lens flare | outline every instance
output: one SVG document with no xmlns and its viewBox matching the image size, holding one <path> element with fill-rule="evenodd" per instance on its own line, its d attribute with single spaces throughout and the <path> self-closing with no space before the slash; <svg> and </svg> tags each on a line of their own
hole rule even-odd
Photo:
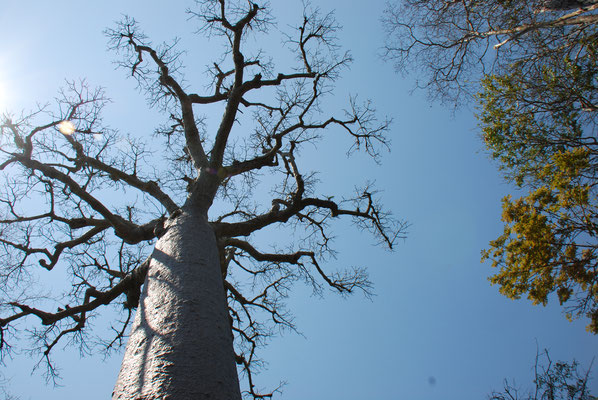
<svg viewBox="0 0 598 400">
<path fill-rule="evenodd" d="M 72 135 L 75 131 L 76 130 L 75 126 L 71 121 L 65 120 L 58 124 L 58 127 L 59 131 L 65 135 Z"/>
</svg>

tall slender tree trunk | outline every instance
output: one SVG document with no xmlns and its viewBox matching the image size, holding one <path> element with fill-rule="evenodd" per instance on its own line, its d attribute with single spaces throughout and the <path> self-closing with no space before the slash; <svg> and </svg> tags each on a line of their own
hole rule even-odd
<svg viewBox="0 0 598 400">
<path fill-rule="evenodd" d="M 237 400 L 241 398 L 234 356 L 233 344 L 215 236 L 204 213 L 191 211 L 189 206 L 167 227 L 167 231 L 156 244 L 119 375 L 113 394 L 113 399 L 130 400 L 202 400 Z"/>
</svg>

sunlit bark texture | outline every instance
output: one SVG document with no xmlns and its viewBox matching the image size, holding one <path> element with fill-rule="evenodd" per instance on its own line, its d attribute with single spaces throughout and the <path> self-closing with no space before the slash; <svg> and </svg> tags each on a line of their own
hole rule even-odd
<svg viewBox="0 0 598 400">
<path fill-rule="evenodd" d="M 196 92 L 184 75 L 176 42 L 154 45 L 129 16 L 106 33 L 122 69 L 136 80 L 155 111 L 166 120 L 151 137 L 141 133 L 126 138 L 102 122 L 101 110 L 108 100 L 102 90 L 93 90 L 84 82 L 69 82 L 54 108 L 49 106 L 27 115 L 5 115 L 1 125 L 2 214 L 0 224 L 2 355 L 9 355 L 14 346 L 28 346 L 53 379 L 56 373 L 51 356 L 58 344 L 77 343 L 85 352 L 98 343 L 107 350 L 119 346 L 131 328 L 123 363 L 113 394 L 113 399 L 213 399 L 266 398 L 279 388 L 258 392 L 253 373 L 261 365 L 255 351 L 278 329 L 294 329 L 292 317 L 284 302 L 294 282 L 303 281 L 319 295 L 326 286 L 342 295 L 358 291 L 369 294 L 370 285 L 363 267 L 331 269 L 331 226 L 336 219 L 348 219 L 390 249 L 407 227 L 382 209 L 371 184 L 349 188 L 351 193 L 319 193 L 313 172 L 302 161 L 301 150 L 308 143 L 312 149 L 328 132 L 335 134 L 334 148 L 317 150 L 324 157 L 329 151 L 363 151 L 378 161 L 379 152 L 387 148 L 388 120 L 378 120 L 370 102 L 351 97 L 341 113 L 327 112 L 321 99 L 334 92 L 334 82 L 353 60 L 335 43 L 339 29 L 331 15 L 307 8 L 282 42 L 295 57 L 295 65 L 274 65 L 263 50 L 245 44 L 248 33 L 265 34 L 273 22 L 268 10 L 255 3 L 199 0 L 189 12 L 190 23 L 199 24 L 199 39 L 220 40 L 227 47 L 222 57 L 208 64 L 211 81 L 197 87 L 208 92 Z M 112 323 L 110 332 L 96 332 L 90 322 L 109 306 L 123 317 Z M 201 114 L 203 106 L 220 105 L 221 115 L 211 122 Z M 66 289 L 44 284 L 44 277 L 54 273 L 67 283 Z M 256 232 L 276 232 L 276 244 L 256 240 Z M 240 389 L 238 373 L 244 378 Z"/>
<path fill-rule="evenodd" d="M 215 237 L 205 217 L 192 212 L 183 212 L 168 227 L 168 231 L 158 242 L 153 252 L 148 274 L 125 354 L 121 372 L 116 386 L 114 398 L 123 399 L 140 398 L 215 398 L 232 399 L 240 397 L 232 345 L 232 335 L 229 323 Z"/>
</svg>

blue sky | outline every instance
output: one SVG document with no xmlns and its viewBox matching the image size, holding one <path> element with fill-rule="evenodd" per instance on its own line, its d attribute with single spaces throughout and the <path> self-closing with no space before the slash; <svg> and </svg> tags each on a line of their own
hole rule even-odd
<svg viewBox="0 0 598 400">
<path fill-rule="evenodd" d="M 392 117 L 392 151 L 384 155 L 380 166 L 361 156 L 347 158 L 333 136 L 320 144 L 328 156 L 322 158 L 319 147 L 303 155 L 314 170 L 320 171 L 321 188 L 327 193 L 349 194 L 353 186 L 372 179 L 383 192 L 384 203 L 396 216 L 410 221 L 409 236 L 391 253 L 373 245 L 372 239 L 341 222 L 335 229 L 338 258 L 332 261 L 336 265 L 367 265 L 377 294 L 370 301 L 359 295 L 344 299 L 327 292 L 324 298 L 313 297 L 308 289 L 298 286 L 288 302 L 302 336 L 286 332 L 260 353 L 269 365 L 258 377 L 258 385 L 268 389 L 286 380 L 282 399 L 309 399 L 480 399 L 501 386 L 504 378 L 513 379 L 523 388 L 530 383 L 536 346 L 549 349 L 553 359 L 577 360 L 586 367 L 598 352 L 598 339 L 585 332 L 586 321 L 566 322 L 554 298 L 547 307 L 533 307 L 527 300 L 512 301 L 501 296 L 486 280 L 492 271 L 488 264 L 480 264 L 480 250 L 500 233 L 500 199 L 510 191 L 483 150 L 471 108 L 465 107 L 455 112 L 428 102 L 423 92 L 410 93 L 415 78 L 398 75 L 377 56 L 383 37 L 379 21 L 385 2 L 313 0 L 324 11 L 336 9 L 336 18 L 344 28 L 339 37 L 343 46 L 351 50 L 356 62 L 339 83 L 330 107 L 342 108 L 349 93 L 372 99 L 380 114 Z M 2 0 L 0 19 L 0 110 L 19 111 L 52 100 L 65 79 L 86 78 L 92 86 L 103 86 L 114 102 L 106 109 L 105 122 L 127 134 L 147 135 L 160 120 L 122 70 L 114 70 L 115 55 L 106 51 L 106 40 L 101 32 L 124 14 L 134 16 L 155 43 L 179 36 L 190 66 L 185 71 L 190 78 L 196 70 L 199 76 L 218 53 L 218 45 L 191 34 L 195 28 L 183 12 L 192 2 L 123 1 L 83 2 L 65 1 L 51 2 Z M 62 371 L 61 387 L 46 386 L 39 373 L 30 374 L 34 359 L 27 355 L 17 356 L 4 367 L 7 390 L 23 399 L 107 398 L 111 392 L 122 356 L 121 352 L 105 359 L 100 355 L 81 358 L 76 348 L 57 349 L 56 359 Z M 281 30 L 300 19 L 301 2 L 271 2 Z M 275 61 L 283 57 L 275 29 L 259 43 L 275 47 L 270 53 Z M 598 379 L 591 382 L 594 393 L 598 392 Z"/>
</svg>

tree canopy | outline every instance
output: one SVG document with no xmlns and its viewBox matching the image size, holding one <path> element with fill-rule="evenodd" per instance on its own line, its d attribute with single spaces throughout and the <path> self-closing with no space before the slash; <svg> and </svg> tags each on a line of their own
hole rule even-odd
<svg viewBox="0 0 598 400">
<path fill-rule="evenodd" d="M 375 160 L 388 145 L 389 119 L 379 119 L 371 103 L 351 96 L 344 112 L 328 112 L 323 99 L 334 92 L 334 82 L 351 63 L 351 54 L 339 48 L 336 38 L 339 28 L 332 15 L 307 6 L 296 27 L 281 41 L 294 57 L 293 65 L 276 65 L 263 49 L 248 44 L 247 35 L 267 33 L 273 22 L 267 8 L 253 3 L 204 0 L 188 11 L 200 34 L 221 42 L 225 49 L 221 58 L 208 65 L 209 80 L 195 90 L 180 62 L 182 54 L 175 41 L 156 44 L 144 35 L 136 20 L 127 16 L 106 34 L 123 70 L 136 80 L 154 110 L 164 116 L 164 123 L 151 135 L 145 132 L 126 137 L 103 121 L 102 110 L 110 100 L 102 89 L 91 88 L 85 81 L 69 82 L 54 104 L 23 115 L 5 115 L 1 124 L 2 217 L 0 221 L 1 293 L 0 346 L 3 356 L 10 355 L 13 345 L 24 345 L 29 330 L 29 350 L 40 357 L 51 378 L 56 372 L 50 355 L 57 344 L 71 341 L 85 348 L 97 342 L 106 350 L 121 345 L 135 309 L 139 309 L 133 331 L 170 305 L 161 301 L 180 301 L 175 307 L 190 307 L 193 314 L 196 299 L 168 297 L 169 286 L 185 285 L 184 279 L 170 281 L 164 274 L 190 267 L 178 247 L 204 259 L 210 270 L 210 251 L 217 255 L 216 283 L 204 283 L 221 292 L 227 324 L 209 320 L 207 326 L 218 325 L 220 338 L 234 337 L 234 359 L 247 378 L 246 395 L 260 399 L 272 395 L 258 392 L 251 373 L 260 365 L 255 351 L 278 328 L 296 328 L 284 302 L 294 282 L 304 281 L 318 294 L 327 286 L 340 294 L 371 291 L 365 268 L 358 266 L 334 271 L 326 263 L 333 255 L 331 225 L 336 218 L 346 217 L 390 249 L 407 227 L 384 210 L 371 183 L 356 187 L 351 194 L 320 193 L 314 172 L 302 163 L 301 150 L 308 144 L 318 143 L 327 132 L 345 133 L 335 143 L 349 152 L 362 151 Z M 109 304 L 122 316 L 109 334 L 95 333 L 90 322 Z M 254 243 L 255 236 L 264 229 L 278 230 L 281 241 L 263 249 Z M 38 272 L 63 273 L 64 287 L 46 287 Z M 210 105 L 220 105 L 221 119 L 210 124 L 197 110 Z M 201 238 L 188 234 L 206 221 Z M 211 291 L 211 287 L 190 288 L 185 293 Z M 194 355 L 195 349 L 182 347 L 179 351 Z M 166 253 L 173 261 L 159 259 Z M 139 338 L 141 345 L 153 339 Z M 210 367 L 212 359 L 200 361 Z"/>
<path fill-rule="evenodd" d="M 497 161 L 505 178 L 529 194 L 517 199 L 507 196 L 503 202 L 504 233 L 483 252 L 483 259 L 490 259 L 500 271 L 489 280 L 499 285 L 502 293 L 515 299 L 525 295 L 536 304 L 546 304 L 549 294 L 556 292 L 569 317 L 585 316 L 591 319 L 587 329 L 598 334 L 597 206 L 596 179 L 596 137 L 598 102 L 598 71 L 596 51 L 598 40 L 598 3 L 594 1 L 429 1 L 407 0 L 390 4 L 385 16 L 388 38 L 385 55 L 400 69 L 423 68 L 419 86 L 427 88 L 432 97 L 457 103 L 475 98 L 480 107 L 478 117 L 484 141 L 492 158 Z"/>
</svg>

